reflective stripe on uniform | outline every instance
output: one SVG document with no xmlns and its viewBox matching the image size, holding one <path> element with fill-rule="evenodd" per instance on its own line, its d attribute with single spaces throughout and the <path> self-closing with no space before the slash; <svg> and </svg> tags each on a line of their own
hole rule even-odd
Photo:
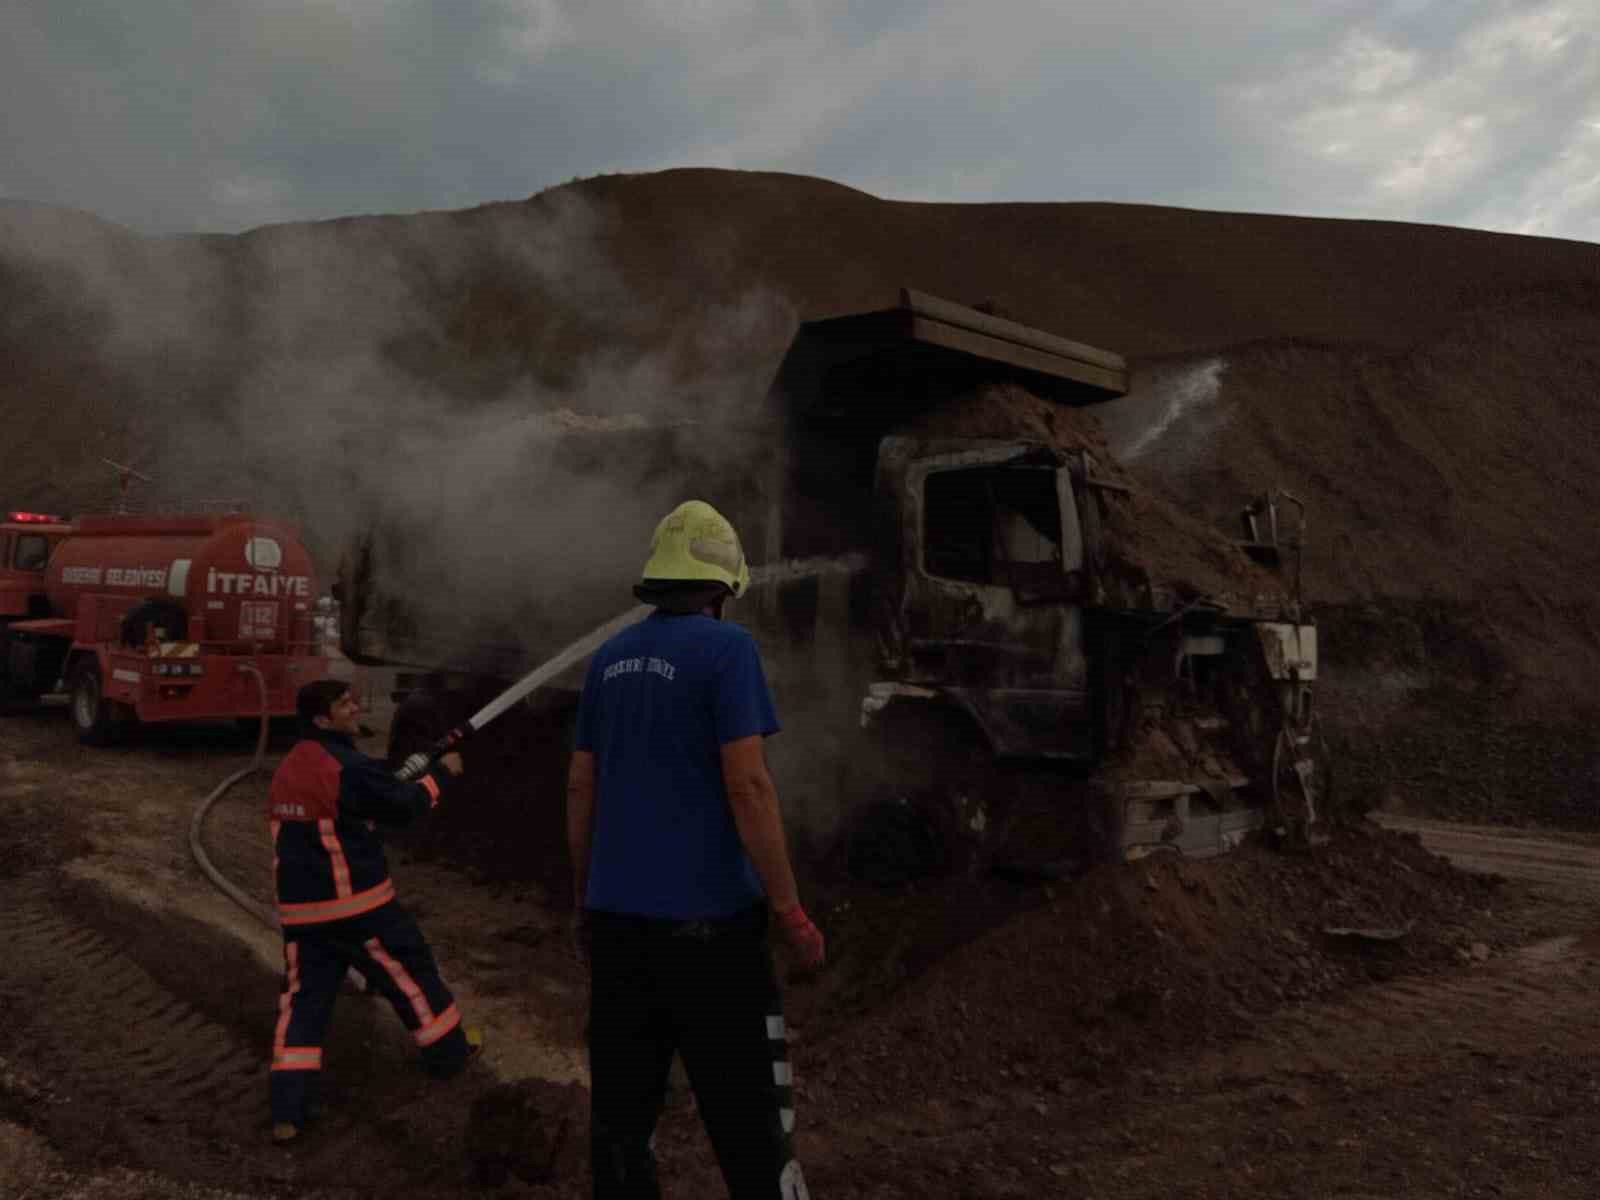
<svg viewBox="0 0 1600 1200">
<path fill-rule="evenodd" d="M 349 897 L 352 893 L 352 888 L 349 864 L 338 836 L 334 820 L 321 818 L 317 823 L 322 845 L 329 855 L 336 895 L 341 898 Z"/>
<path fill-rule="evenodd" d="M 459 1025 L 461 1019 L 457 1006 L 453 1003 L 429 1024 L 418 1029 L 414 1035 L 418 1047 L 427 1047 L 446 1035 Z"/>
<path fill-rule="evenodd" d="M 272 1071 L 318 1071 L 322 1069 L 323 1061 L 323 1050 L 318 1047 L 285 1047 L 275 1052 L 271 1067 Z"/>
<path fill-rule="evenodd" d="M 785 1164 L 779 1179 L 779 1190 L 780 1200 L 810 1200 L 810 1195 L 799 1163 L 792 1159 Z"/>
<path fill-rule="evenodd" d="M 280 902 L 278 909 L 281 923 L 286 926 L 320 923 L 360 915 L 370 911 L 395 898 L 395 890 L 392 880 L 387 879 L 372 889 L 333 900 L 286 904 Z"/>
<path fill-rule="evenodd" d="M 294 1069 L 279 1066 L 280 1059 L 287 1053 L 286 1041 L 288 1026 L 290 1021 L 293 996 L 299 992 L 301 987 L 298 957 L 299 946 L 294 942 L 284 942 L 285 964 L 285 985 L 279 1000 L 279 1016 L 274 1032 L 272 1069 Z"/>
<path fill-rule="evenodd" d="M 370 956 L 382 967 L 409 1002 L 418 1022 L 416 1036 L 420 1039 L 421 1033 L 433 1024 L 435 1017 L 430 1005 L 418 984 L 407 970 L 385 950 L 378 938 L 371 938 L 363 945 Z"/>
<path fill-rule="evenodd" d="M 796 1123 L 796 1113 L 794 1103 L 792 1069 L 787 1057 L 788 1053 L 786 1024 L 782 1015 L 778 1013 L 769 1013 L 766 1017 L 766 1030 L 771 1052 L 773 1056 L 772 1067 L 779 1105 L 778 1114 L 782 1132 L 786 1140 L 792 1136 Z M 803 1179 L 800 1185 L 803 1193 Z"/>
</svg>

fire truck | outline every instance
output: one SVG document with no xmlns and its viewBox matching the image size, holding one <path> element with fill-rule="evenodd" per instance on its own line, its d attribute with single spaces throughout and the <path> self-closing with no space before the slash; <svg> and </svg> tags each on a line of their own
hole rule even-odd
<svg viewBox="0 0 1600 1200">
<path fill-rule="evenodd" d="M 12 513 L 0 526 L 0 696 L 12 703 L 32 701 L 47 693 L 67 692 L 72 718 L 84 743 L 100 746 L 115 741 L 135 723 L 290 717 L 299 686 L 327 674 L 328 663 L 313 625 L 320 583 L 311 557 L 292 525 L 236 513 L 86 515 L 70 521 L 50 514 Z"/>
</svg>

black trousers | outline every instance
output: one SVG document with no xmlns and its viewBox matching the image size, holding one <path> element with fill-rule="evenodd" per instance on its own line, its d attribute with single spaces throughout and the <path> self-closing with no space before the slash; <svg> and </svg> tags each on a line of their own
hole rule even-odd
<svg viewBox="0 0 1600 1200">
<path fill-rule="evenodd" d="M 716 921 L 667 921 L 595 912 L 591 914 L 591 992 L 589 1042 L 592 1091 L 592 1168 L 595 1200 L 657 1200 L 660 1195 L 652 1146 L 674 1053 L 681 1056 L 732 1200 L 803 1200 L 808 1195 L 792 1149 L 794 1100 L 783 1020 L 766 934 L 765 906 Z"/>
<path fill-rule="evenodd" d="M 418 1046 L 425 1066 L 436 1075 L 451 1075 L 465 1064 L 469 1052 L 458 1009 L 416 921 L 397 903 L 391 902 L 363 916 L 322 924 L 285 928 L 285 973 L 280 997 L 269 1082 L 272 1121 L 302 1124 L 315 1106 L 320 1088 L 324 1041 L 339 986 L 349 967 L 359 968 L 371 988 L 387 999 Z"/>
</svg>

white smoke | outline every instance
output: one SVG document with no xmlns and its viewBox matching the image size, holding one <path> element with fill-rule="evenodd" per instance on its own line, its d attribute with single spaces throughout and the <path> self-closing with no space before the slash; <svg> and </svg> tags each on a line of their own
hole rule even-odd
<svg viewBox="0 0 1600 1200">
<path fill-rule="evenodd" d="M 1227 365 L 1225 359 L 1215 357 L 1173 369 L 1154 369 L 1142 377 L 1129 395 L 1107 407 L 1102 419 L 1114 457 L 1132 465 L 1154 454 L 1175 465 L 1193 464 L 1205 451 L 1212 436 L 1226 425 L 1232 413 L 1223 402 L 1221 384 Z"/>
<path fill-rule="evenodd" d="M 563 190 L 538 201 L 469 212 L 266 228 L 236 238 L 146 239 L 88 221 L 63 222 L 59 237 L 0 239 L 0 270 L 26 270 L 38 311 L 62 313 L 62 351 L 126 384 L 125 396 L 90 395 L 74 417 L 95 434 L 94 452 L 132 464 L 156 481 L 140 489 L 151 505 L 230 500 L 300 521 L 326 575 L 351 541 L 377 523 L 396 534 L 389 569 L 405 572 L 408 593 L 436 596 L 456 615 L 482 614 L 516 628 L 523 613 L 564 612 L 586 585 L 612 587 L 623 605 L 658 516 L 742 456 L 751 424 L 761 422 L 768 379 L 796 318 L 784 299 L 760 290 L 704 300 L 685 312 L 658 312 L 611 252 L 615 215 Z M 611 458 L 562 453 L 563 433 L 656 427 L 661 438 L 620 438 Z"/>
</svg>

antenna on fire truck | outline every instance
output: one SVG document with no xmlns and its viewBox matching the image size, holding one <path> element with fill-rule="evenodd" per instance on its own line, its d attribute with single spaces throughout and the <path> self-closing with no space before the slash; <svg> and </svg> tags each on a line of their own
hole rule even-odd
<svg viewBox="0 0 1600 1200">
<path fill-rule="evenodd" d="M 130 481 L 136 479 L 146 483 L 154 482 L 151 478 L 129 465 L 116 462 L 107 458 L 102 457 L 101 461 L 119 472 L 119 497 L 117 509 L 118 514 L 127 514 L 129 511 L 127 498 Z"/>
</svg>

